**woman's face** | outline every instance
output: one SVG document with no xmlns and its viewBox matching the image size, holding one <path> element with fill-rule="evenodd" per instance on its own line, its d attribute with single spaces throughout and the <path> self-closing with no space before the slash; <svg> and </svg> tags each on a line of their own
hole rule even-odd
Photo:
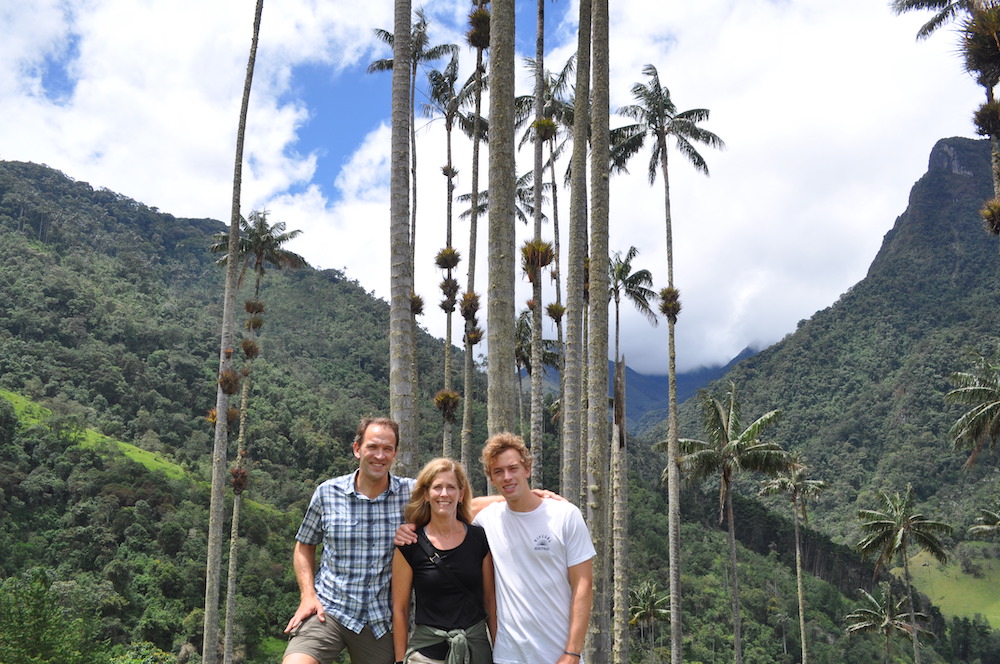
<svg viewBox="0 0 1000 664">
<path fill-rule="evenodd" d="M 458 504 L 461 497 L 461 490 L 456 475 L 453 471 L 441 471 L 436 475 L 429 486 L 426 498 L 430 506 L 431 514 L 452 518 L 456 518 Z"/>
</svg>

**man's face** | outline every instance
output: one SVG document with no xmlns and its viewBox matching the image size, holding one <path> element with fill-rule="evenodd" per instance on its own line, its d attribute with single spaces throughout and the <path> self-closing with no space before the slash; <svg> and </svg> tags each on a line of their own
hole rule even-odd
<svg viewBox="0 0 1000 664">
<path fill-rule="evenodd" d="M 373 424 L 368 426 L 360 443 L 355 443 L 353 447 L 354 455 L 359 461 L 360 473 L 366 480 L 380 482 L 386 478 L 390 468 L 397 455 L 397 444 L 393 430 L 386 426 Z"/>
<path fill-rule="evenodd" d="M 508 449 L 495 457 L 489 468 L 489 478 L 491 483 L 506 500 L 517 500 L 525 496 L 530 490 L 529 480 L 530 474 L 517 451 L 513 449 Z"/>
</svg>

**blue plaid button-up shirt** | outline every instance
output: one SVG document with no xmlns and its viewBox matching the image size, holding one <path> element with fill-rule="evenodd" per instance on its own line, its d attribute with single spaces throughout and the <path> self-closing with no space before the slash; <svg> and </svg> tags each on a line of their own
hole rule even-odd
<svg viewBox="0 0 1000 664">
<path fill-rule="evenodd" d="M 415 480 L 389 475 L 389 488 L 373 500 L 355 490 L 355 473 L 327 480 L 316 488 L 296 537 L 303 544 L 315 546 L 323 543 L 321 563 L 315 579 L 316 592 L 326 612 L 343 625 L 358 634 L 368 623 L 377 639 L 388 632 L 391 625 L 390 583 L 394 533 L 402 521 L 403 510 L 411 495 Z"/>
</svg>

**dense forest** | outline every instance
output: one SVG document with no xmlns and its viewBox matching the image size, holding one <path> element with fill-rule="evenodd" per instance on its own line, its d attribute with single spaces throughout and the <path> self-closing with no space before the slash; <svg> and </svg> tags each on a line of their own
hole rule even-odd
<svg viewBox="0 0 1000 664">
<path fill-rule="evenodd" d="M 206 416 L 214 401 L 222 272 L 207 249 L 223 225 L 210 220 L 180 219 L 38 165 L 0 162 L 0 603 L 0 662 L 196 662 L 200 651 L 211 435 Z M 944 405 L 949 373 L 969 367 L 969 349 L 989 350 L 996 324 L 997 241 L 983 234 L 974 215 L 989 185 L 989 152 L 986 143 L 952 138 L 936 145 L 929 166 L 863 282 L 776 345 L 742 361 L 725 378 L 738 382 L 748 416 L 779 407 L 784 415 L 771 434 L 790 450 L 801 452 L 828 488 L 811 503 L 803 540 L 807 615 L 813 662 L 868 662 L 882 659 L 886 643 L 879 634 L 847 635 L 845 617 L 858 607 L 860 587 L 878 596 L 872 565 L 858 556 L 856 510 L 874 505 L 878 490 L 901 491 L 912 483 L 922 510 L 956 527 L 946 543 L 956 564 L 948 573 L 990 585 L 997 546 L 966 535 L 980 508 L 994 504 L 996 458 L 984 452 L 977 465 L 963 472 L 964 455 L 951 450 L 945 434 L 961 409 Z M 307 268 L 268 272 L 260 295 L 267 306 L 248 419 L 250 474 L 242 525 L 237 603 L 239 657 L 248 662 L 278 661 L 282 630 L 298 599 L 290 564 L 292 535 L 315 483 L 353 467 L 348 445 L 359 416 L 387 411 L 388 306 L 338 271 Z M 746 476 L 735 485 L 745 654 L 749 662 L 799 662 L 793 536 L 787 499 L 756 499 L 759 477 Z M 717 487 L 709 482 L 682 493 L 686 662 L 731 662 L 726 535 L 717 518 Z M 666 495 L 659 481 L 665 458 L 651 447 L 663 437 L 662 421 L 639 427 L 631 447 L 630 567 L 635 601 L 661 599 L 666 586 Z M 924 597 L 921 608 L 936 639 L 924 642 L 924 662 L 1000 662 L 1000 640 L 985 616 L 938 609 Z M 441 424 L 431 398 L 440 381 L 442 342 L 420 335 L 421 440 L 410 442 L 423 460 L 440 451 Z M 633 624 L 632 661 L 652 661 L 670 651 L 665 616 L 653 610 Z M 696 404 L 688 401 L 680 411 L 683 436 L 703 436 Z M 894 661 L 911 662 L 904 636 L 892 636 Z M 553 426 L 545 459 L 555 478 L 558 452 Z M 475 441 L 485 439 L 485 407 L 477 400 Z M 477 372 L 473 394 L 485 395 L 485 377 Z"/>
</svg>

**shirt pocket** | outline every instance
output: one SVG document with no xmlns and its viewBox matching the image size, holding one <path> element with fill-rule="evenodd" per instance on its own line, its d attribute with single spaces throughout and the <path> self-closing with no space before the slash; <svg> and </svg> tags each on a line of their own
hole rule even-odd
<svg viewBox="0 0 1000 664">
<path fill-rule="evenodd" d="M 324 529 L 328 544 L 333 546 L 335 550 L 343 550 L 350 547 L 358 542 L 361 536 L 360 520 L 355 516 L 335 515 L 324 518 Z"/>
</svg>

